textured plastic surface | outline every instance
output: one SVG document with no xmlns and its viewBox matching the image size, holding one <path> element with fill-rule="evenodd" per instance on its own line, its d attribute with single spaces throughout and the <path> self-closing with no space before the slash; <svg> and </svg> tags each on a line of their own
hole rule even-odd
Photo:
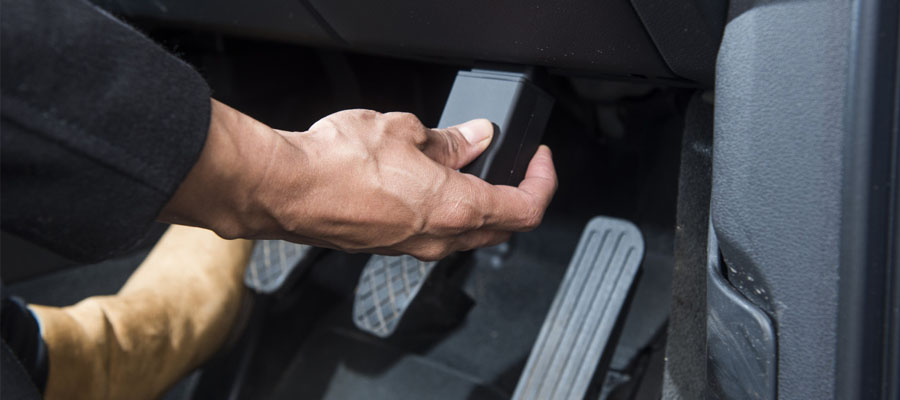
<svg viewBox="0 0 900 400">
<path fill-rule="evenodd" d="M 244 281 L 247 287 L 259 293 L 271 294 L 277 292 L 289 279 L 294 271 L 308 264 L 316 249 L 311 246 L 299 244 L 278 240 L 261 240 L 256 243 L 249 265 L 245 272 Z"/>
<path fill-rule="evenodd" d="M 317 45 L 333 43 L 337 41 L 327 25 L 320 22 L 317 14 L 304 5 L 303 1 L 285 0 L 228 1 L 208 0 L 157 0 L 153 1 L 135 0 L 90 0 L 94 3 L 115 14 L 135 18 L 156 20 L 178 25 L 199 27 L 236 34 L 272 39 L 285 40 Z"/>
<path fill-rule="evenodd" d="M 600 72 L 664 77 L 672 76 L 627 0 L 556 2 L 525 0 L 510 2 L 468 0 L 444 1 L 388 0 L 375 3 L 362 0 L 309 0 L 309 2 L 350 46 L 371 51 L 532 65 L 541 65 Z"/>
<path fill-rule="evenodd" d="M 708 257 L 710 191 L 712 179 L 713 106 L 702 99 L 702 94 L 696 93 L 690 101 L 686 113 L 682 138 L 676 214 L 676 227 L 674 245 L 675 262 L 671 285 L 671 295 L 669 319 L 666 341 L 662 399 L 705 399 L 707 390 L 707 346 L 706 339 L 707 301 L 707 274 L 705 267 Z"/>
<path fill-rule="evenodd" d="M 168 0 L 93 0 L 119 15 L 200 27 L 244 35 L 315 45 L 336 46 L 371 53 L 456 60 L 471 63 L 484 61 L 547 66 L 606 74 L 669 77 L 673 76 L 628 0 L 583 1 L 554 4 L 536 0 L 514 2 L 389 0 L 377 2 L 357 0 L 259 0 L 251 2 L 236 0 L 200 0 L 190 1 Z M 679 29 L 678 17 L 668 19 Z"/>
<path fill-rule="evenodd" d="M 439 122 L 439 127 L 447 127 L 478 118 L 488 118 L 495 126 L 495 135 L 489 148 L 462 171 L 474 174 L 493 184 L 517 185 L 523 178 L 527 165 L 540 143 L 553 103 L 553 99 L 531 83 L 525 73 L 485 70 L 459 71 Z M 409 256 L 373 256 L 366 265 L 358 283 L 354 305 L 353 320 L 360 329 L 381 337 L 386 337 L 393 333 L 406 310 L 417 294 L 436 263 L 432 262 L 425 263 Z"/>
<path fill-rule="evenodd" d="M 837 342 L 838 346 L 835 399 L 900 399 L 900 218 L 900 100 L 900 58 L 900 3 L 896 0 L 863 0 L 854 2 L 851 28 L 850 77 L 845 118 L 848 128 L 844 145 L 840 286 Z"/>
<path fill-rule="evenodd" d="M 743 399 L 774 400 L 776 395 L 776 339 L 772 322 L 768 315 L 736 291 L 727 281 L 723 275 L 721 261 L 715 234 L 711 231 L 707 268 L 707 349 L 708 399 Z"/>
<path fill-rule="evenodd" d="M 515 400 L 538 399 L 562 399 L 583 400 L 603 354 L 612 350 L 606 348 L 628 296 L 643 257 L 644 243 L 640 232 L 631 222 L 605 217 L 596 217 L 590 221 L 583 234 L 561 285 L 552 304 L 513 396 Z"/>
<path fill-rule="evenodd" d="M 418 293 L 431 271 L 437 263 L 433 262 L 424 262 L 409 256 L 373 256 L 365 266 L 358 284 L 353 309 L 353 319 L 358 328 L 380 337 L 386 337 L 394 332 L 408 306 Z"/>
<path fill-rule="evenodd" d="M 835 398 L 836 338 L 839 281 L 843 144 L 848 133 L 844 124 L 847 87 L 850 2 L 818 0 L 801 2 L 785 1 L 733 2 L 731 8 L 747 10 L 733 16 L 726 28 L 717 64 L 713 177 L 711 213 L 722 256 L 728 267 L 726 278 L 742 295 L 772 318 L 777 336 L 777 394 L 780 399 L 805 400 Z"/>
<path fill-rule="evenodd" d="M 721 0 L 681 0 L 677 1 L 659 0 L 631 0 L 631 3 L 666 63 L 675 74 L 702 84 L 706 87 L 713 87 L 716 57 L 724 26 L 728 2 Z"/>
</svg>

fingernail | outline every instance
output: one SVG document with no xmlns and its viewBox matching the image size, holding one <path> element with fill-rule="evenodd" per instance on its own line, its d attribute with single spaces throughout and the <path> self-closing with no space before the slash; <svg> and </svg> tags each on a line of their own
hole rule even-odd
<svg viewBox="0 0 900 400">
<path fill-rule="evenodd" d="M 486 119 L 476 119 L 457 126 L 460 132 L 466 139 L 469 143 L 479 145 L 486 147 L 492 138 L 494 129 L 492 123 Z"/>
<path fill-rule="evenodd" d="M 538 147 L 545 149 L 545 150 L 552 159 L 552 150 L 546 145 L 542 144 Z"/>
</svg>

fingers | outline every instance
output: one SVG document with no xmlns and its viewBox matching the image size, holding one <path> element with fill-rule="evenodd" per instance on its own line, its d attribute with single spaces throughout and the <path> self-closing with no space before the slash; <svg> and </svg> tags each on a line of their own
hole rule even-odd
<svg viewBox="0 0 900 400">
<path fill-rule="evenodd" d="M 557 188 L 557 177 L 552 157 L 552 151 L 545 145 L 541 145 L 536 152 L 529 164 L 525 177 L 518 187 L 518 189 L 531 195 L 545 208 L 548 206 Z"/>
<path fill-rule="evenodd" d="M 496 246 L 509 240 L 512 234 L 511 232 L 498 231 L 494 230 L 480 230 L 472 232 L 466 234 L 457 239 L 456 248 L 457 251 L 463 251 L 483 247 Z"/>
<path fill-rule="evenodd" d="M 485 222 L 484 227 L 504 231 L 526 231 L 534 229 L 539 225 L 548 206 L 557 188 L 557 177 L 553 163 L 551 150 L 546 146 L 541 145 L 530 162 L 524 179 L 518 187 L 486 185 L 485 206 Z"/>
<path fill-rule="evenodd" d="M 483 152 L 490 145 L 494 132 L 494 125 L 486 119 L 477 119 L 445 129 L 432 129 L 427 131 L 427 140 L 421 147 L 422 151 L 429 157 L 439 163 L 453 169 L 459 169 L 471 162 Z"/>
<path fill-rule="evenodd" d="M 400 247 L 371 249 L 380 254 L 393 254 L 397 252 L 409 254 L 423 261 L 439 260 L 453 252 L 500 244 L 508 240 L 512 232 L 532 230 L 540 224 L 544 214 L 557 188 L 557 178 L 550 149 L 542 144 L 530 162 L 524 179 L 518 187 L 506 186 L 494 186 L 472 175 L 464 174 L 456 174 L 460 184 L 474 186 L 469 188 L 458 187 L 454 190 L 472 190 L 483 194 L 481 203 L 478 208 L 482 213 L 485 223 L 476 229 L 461 233 L 454 237 L 435 237 L 413 240 Z"/>
<path fill-rule="evenodd" d="M 403 248 L 399 252 L 395 249 L 380 248 L 375 250 L 376 253 L 388 255 L 397 254 L 408 254 L 423 261 L 437 261 L 449 255 L 454 252 L 471 250 L 476 248 L 492 246 L 508 241 L 512 233 L 493 230 L 476 230 L 458 236 L 454 238 L 432 238 L 420 240 L 409 243 Z"/>
</svg>

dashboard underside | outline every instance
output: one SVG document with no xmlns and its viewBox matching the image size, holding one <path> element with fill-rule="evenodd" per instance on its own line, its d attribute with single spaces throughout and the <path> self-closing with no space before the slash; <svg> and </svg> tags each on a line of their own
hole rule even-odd
<svg viewBox="0 0 900 400">
<path fill-rule="evenodd" d="M 724 17 L 724 2 L 701 0 L 670 3 L 650 0 L 616 0 L 571 2 L 534 0 L 489 2 L 466 0 L 447 2 L 427 2 L 408 0 L 373 2 L 357 0 L 326 1 L 322 0 L 192 1 L 159 0 L 151 2 L 132 0 L 94 0 L 102 7 L 126 18 L 205 29 L 243 36 L 271 39 L 319 47 L 337 48 L 372 54 L 415 58 L 466 65 L 478 63 L 498 63 L 543 66 L 575 74 L 673 81 L 708 86 L 712 80 L 717 43 Z"/>
</svg>

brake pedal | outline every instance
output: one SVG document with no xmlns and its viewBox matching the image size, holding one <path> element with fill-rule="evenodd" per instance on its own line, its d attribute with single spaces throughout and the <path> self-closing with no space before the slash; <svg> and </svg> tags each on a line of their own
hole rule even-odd
<svg viewBox="0 0 900 400">
<path fill-rule="evenodd" d="M 410 256 L 373 256 L 369 260 L 362 272 L 356 291 L 356 296 L 353 308 L 353 319 L 357 327 L 380 337 L 386 337 L 392 334 L 395 330 L 410 303 L 418 293 L 437 262 L 424 262 Z"/>
<path fill-rule="evenodd" d="M 609 360 L 614 344 L 609 342 L 619 318 L 623 316 L 629 293 L 637 275 L 644 251 L 644 241 L 638 228 L 628 221 L 605 217 L 595 217 L 587 225 L 531 352 L 525 368 L 518 382 L 513 399 L 518 400 L 545 399 L 562 399 L 579 400 L 583 399 L 601 360 Z"/>
<path fill-rule="evenodd" d="M 284 287 L 300 272 L 307 266 L 311 264 L 312 260 L 319 249 L 311 246 L 279 240 L 261 240 L 256 242 L 249 264 L 245 272 L 244 281 L 246 286 L 257 293 L 266 294 L 274 294 Z"/>
</svg>

